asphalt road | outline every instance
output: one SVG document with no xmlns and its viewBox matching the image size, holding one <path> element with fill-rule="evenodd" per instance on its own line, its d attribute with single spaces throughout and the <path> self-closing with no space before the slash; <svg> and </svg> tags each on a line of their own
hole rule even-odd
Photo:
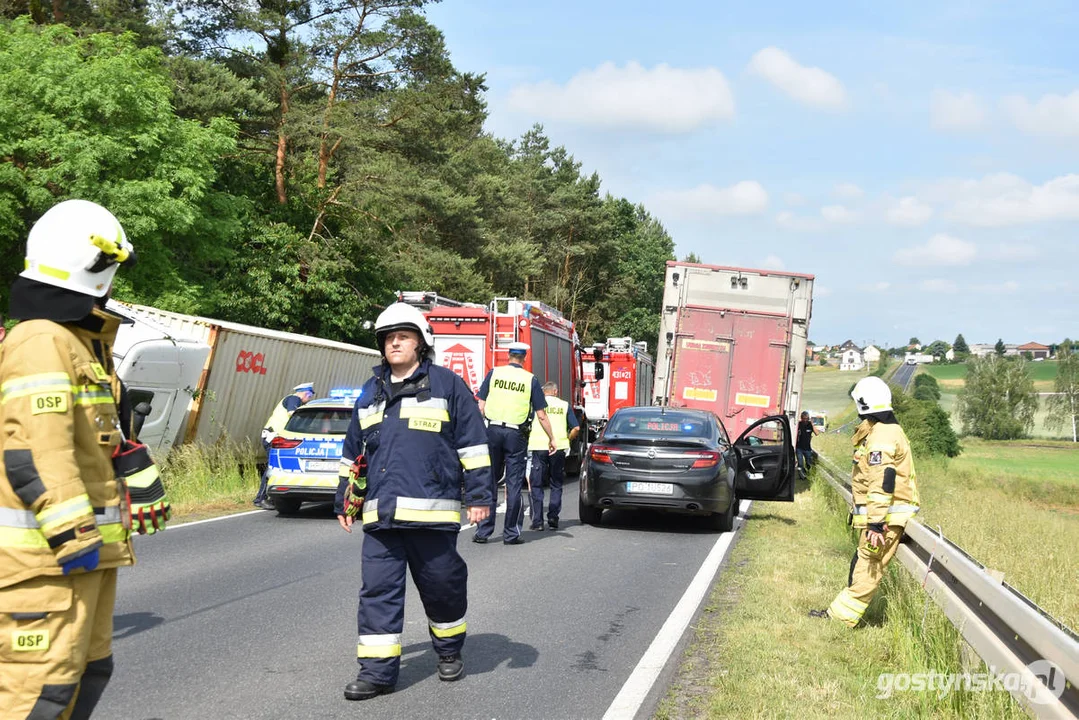
<svg viewBox="0 0 1079 720">
<path fill-rule="evenodd" d="M 917 367 L 916 365 L 910 365 L 903 363 L 896 371 L 893 377 L 892 382 L 903 388 L 904 390 L 908 389 L 910 382 L 913 377 Z"/>
<path fill-rule="evenodd" d="M 360 703 L 344 701 L 342 690 L 356 675 L 356 613 L 362 533 L 345 534 L 326 506 L 308 505 L 298 517 L 279 517 L 273 512 L 257 512 L 211 522 L 175 527 L 158 536 L 136 538 L 137 566 L 121 570 L 115 618 L 114 651 L 117 669 L 94 717 L 126 719 L 291 718 L 601 718 L 721 537 L 690 517 L 608 512 L 600 529 L 580 524 L 576 517 L 576 482 L 568 484 L 561 530 L 524 533 L 525 545 L 473 544 L 470 529 L 461 532 L 459 547 L 469 567 L 468 637 L 463 654 L 467 675 L 456 683 L 439 683 L 422 606 L 409 580 L 402 671 L 396 693 Z"/>
</svg>

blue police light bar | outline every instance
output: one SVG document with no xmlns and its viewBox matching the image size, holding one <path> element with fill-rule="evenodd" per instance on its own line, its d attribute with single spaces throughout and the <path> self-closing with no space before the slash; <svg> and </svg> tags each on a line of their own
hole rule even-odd
<svg viewBox="0 0 1079 720">
<path fill-rule="evenodd" d="M 362 387 L 360 388 L 338 388 L 330 390 L 329 397 L 332 399 L 338 399 L 342 400 L 347 399 L 354 399 L 359 397 L 362 393 Z"/>
</svg>

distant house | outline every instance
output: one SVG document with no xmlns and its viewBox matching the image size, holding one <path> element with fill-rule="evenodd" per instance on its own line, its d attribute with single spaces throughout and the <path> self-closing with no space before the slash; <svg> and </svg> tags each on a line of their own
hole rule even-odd
<svg viewBox="0 0 1079 720">
<path fill-rule="evenodd" d="M 866 364 L 879 362 L 881 355 L 881 351 L 872 345 L 869 345 L 862 351 L 863 359 Z"/>
<path fill-rule="evenodd" d="M 858 346 L 854 344 L 852 340 L 848 339 L 837 347 L 836 349 L 842 352 L 853 349 L 856 350 L 861 350 Z"/>
<path fill-rule="evenodd" d="M 945 352 L 945 359 L 948 361 L 954 361 L 955 355 L 954 349 L 950 348 Z"/>
<path fill-rule="evenodd" d="M 996 353 L 995 343 L 971 343 L 969 347 L 971 354 L 976 357 L 984 357 Z M 1019 355 L 1020 351 L 1018 345 L 1013 344 L 1005 344 L 1005 356 L 1011 357 Z M 1044 349 L 1048 352 L 1048 348 Z"/>
<path fill-rule="evenodd" d="M 839 369 L 842 371 L 855 371 L 865 369 L 865 362 L 861 350 L 856 347 L 843 350 L 840 356 L 840 365 Z"/>
<path fill-rule="evenodd" d="M 1050 355 L 1050 347 L 1034 342 L 1030 342 L 1017 347 L 1017 351 L 1020 353 L 1030 353 L 1033 359 L 1047 359 Z"/>
</svg>

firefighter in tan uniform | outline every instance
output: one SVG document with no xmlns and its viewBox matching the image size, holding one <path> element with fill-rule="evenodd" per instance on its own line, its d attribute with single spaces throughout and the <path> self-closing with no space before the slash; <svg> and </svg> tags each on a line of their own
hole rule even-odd
<svg viewBox="0 0 1079 720">
<path fill-rule="evenodd" d="M 858 548 L 852 560 L 847 587 L 840 591 L 827 610 L 827 615 L 854 627 L 860 622 L 882 579 L 884 571 L 896 552 L 907 522 L 918 512 L 920 503 L 916 483 L 916 475 L 909 441 L 892 412 L 890 388 L 878 377 L 867 377 L 858 382 L 852 392 L 862 422 L 855 434 L 855 467 L 852 473 L 852 491 L 855 505 L 854 524 L 859 530 Z"/>
<path fill-rule="evenodd" d="M 0 445 L 4 453 L 0 473 L 0 710 L 4 717 L 86 718 L 91 715 L 113 671 L 111 640 L 118 568 L 135 562 L 130 536 L 133 518 L 140 533 L 163 529 L 169 510 L 161 482 L 145 448 L 123 437 L 122 389 L 112 363 L 111 346 L 121 318 L 103 309 L 117 266 L 134 262 L 134 252 L 116 218 L 103 207 L 78 199 L 54 205 L 30 230 L 24 270 L 12 286 L 10 315 L 20 320 L 0 347 Z"/>
</svg>

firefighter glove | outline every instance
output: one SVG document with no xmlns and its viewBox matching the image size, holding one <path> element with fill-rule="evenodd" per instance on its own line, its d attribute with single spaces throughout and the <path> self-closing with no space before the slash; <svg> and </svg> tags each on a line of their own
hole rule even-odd
<svg viewBox="0 0 1079 720">
<path fill-rule="evenodd" d="M 171 510 L 158 470 L 152 459 L 146 446 L 132 441 L 125 440 L 114 450 L 113 459 L 114 470 L 118 481 L 124 489 L 124 495 L 130 518 L 131 528 L 140 534 L 152 534 L 159 530 L 163 531 L 170 516 Z"/>
<path fill-rule="evenodd" d="M 81 555 L 75 558 L 60 563 L 64 575 L 67 575 L 76 569 L 82 569 L 87 572 L 91 572 L 97 568 L 100 556 L 98 548 L 94 548 L 92 551 Z"/>
<path fill-rule="evenodd" d="M 346 516 L 355 517 L 360 514 L 366 491 L 367 465 L 365 457 L 361 455 L 351 466 L 349 470 L 349 483 L 346 489 L 344 499 L 344 511 Z"/>
</svg>

